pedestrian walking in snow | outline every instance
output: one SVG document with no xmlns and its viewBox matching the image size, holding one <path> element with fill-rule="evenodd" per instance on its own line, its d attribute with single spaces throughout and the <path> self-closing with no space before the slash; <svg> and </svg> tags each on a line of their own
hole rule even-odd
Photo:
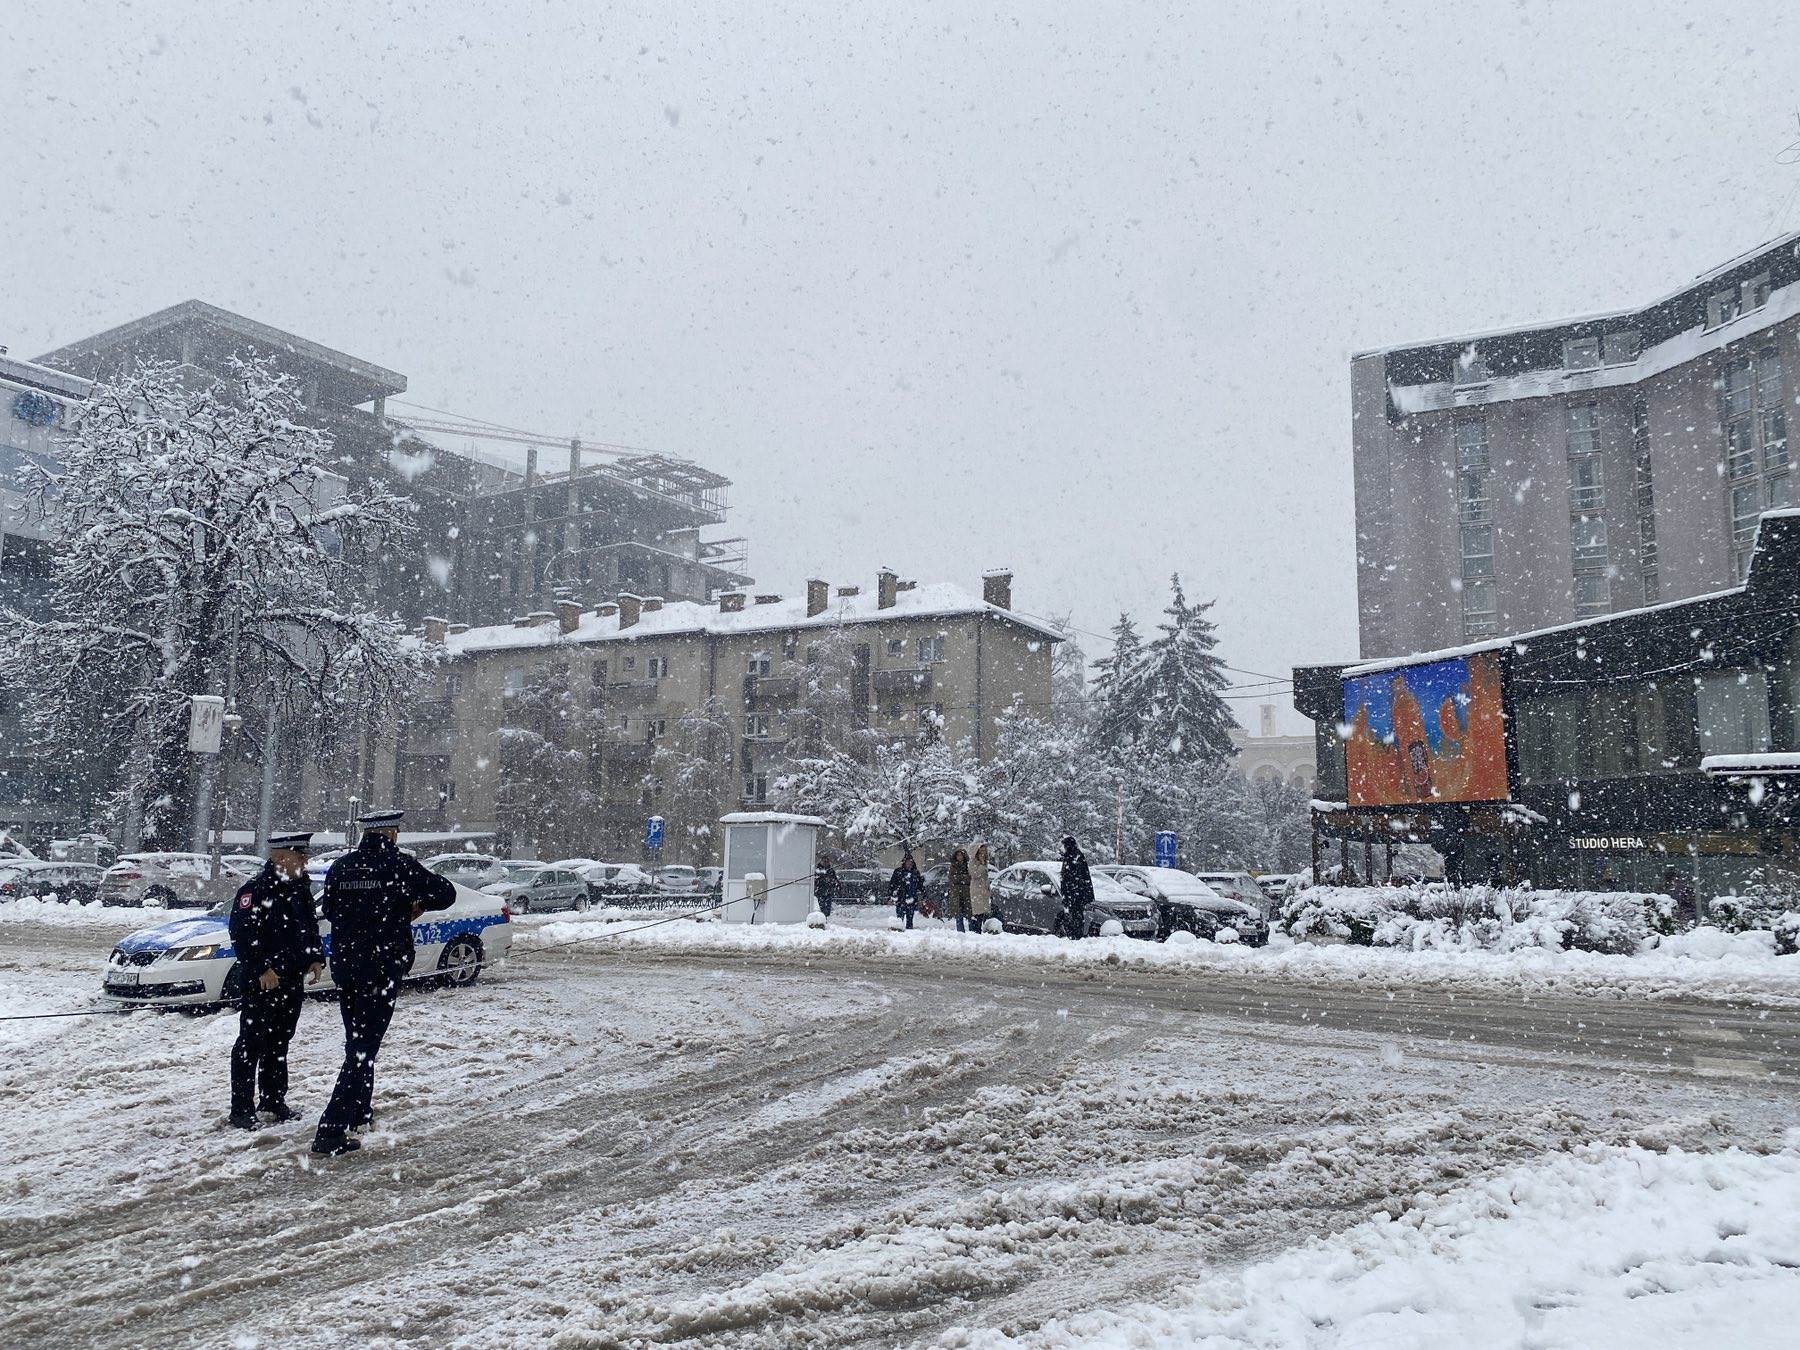
<svg viewBox="0 0 1800 1350">
<path fill-rule="evenodd" d="M 315 1154 L 341 1154 L 361 1147 L 348 1131 L 371 1124 L 375 1060 L 392 1017 L 399 986 L 415 959 L 412 924 L 423 912 L 449 909 L 455 901 L 455 884 L 426 870 L 415 858 L 399 851 L 396 838 L 403 811 L 387 810 L 367 814 L 357 821 L 365 829 L 358 847 L 333 863 L 326 877 L 322 910 L 332 929 L 331 974 L 340 991 L 340 1009 L 345 1029 L 345 1057 L 331 1098 L 322 1116 L 311 1148 Z"/>
<path fill-rule="evenodd" d="M 971 872 L 969 855 L 965 849 L 958 847 L 953 851 L 947 870 L 947 914 L 953 918 L 958 932 L 967 932 L 967 924 L 972 915 L 971 904 Z"/>
<path fill-rule="evenodd" d="M 262 869 L 235 894 L 228 921 L 229 934 L 244 981 L 241 994 L 239 1033 L 231 1053 L 230 1125 L 244 1129 L 257 1128 L 259 1109 L 281 1123 L 298 1116 L 287 1104 L 289 1046 L 304 1002 L 304 983 L 316 983 L 323 971 L 321 940 L 306 868 L 311 831 L 287 831 L 269 836 L 269 858 Z"/>
<path fill-rule="evenodd" d="M 896 916 L 904 920 L 905 929 L 914 928 L 914 915 L 924 893 L 924 879 L 911 852 L 908 848 L 903 854 L 900 864 L 891 875 L 888 890 L 889 899 L 894 903 Z"/>
<path fill-rule="evenodd" d="M 970 868 L 970 913 L 975 931 L 980 932 L 992 912 L 990 867 L 988 846 L 985 841 L 977 841 L 972 854 Z"/>
<path fill-rule="evenodd" d="M 818 870 L 815 877 L 815 902 L 821 914 L 829 918 L 839 891 L 839 878 L 830 862 L 826 861 Z"/>
<path fill-rule="evenodd" d="M 1074 837 L 1070 836 L 1061 841 L 1063 847 L 1060 886 L 1067 917 L 1067 936 L 1076 939 L 1085 938 L 1087 931 L 1087 906 L 1095 897 L 1089 866 Z"/>
</svg>

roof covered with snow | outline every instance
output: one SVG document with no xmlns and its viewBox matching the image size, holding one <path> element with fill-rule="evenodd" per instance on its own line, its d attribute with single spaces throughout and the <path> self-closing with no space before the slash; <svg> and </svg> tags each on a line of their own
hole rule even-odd
<svg viewBox="0 0 1800 1350">
<path fill-rule="evenodd" d="M 517 650 L 688 635 L 720 636 L 908 620 L 950 619 L 989 615 L 1055 643 L 1065 635 L 1046 621 L 988 604 L 951 583 L 937 583 L 900 591 L 889 608 L 879 608 L 876 593 L 835 597 L 822 613 L 808 617 L 805 596 L 760 605 L 749 598 L 741 612 L 722 612 L 716 602 L 672 601 L 642 613 L 637 623 L 621 629 L 619 615 L 584 611 L 574 631 L 565 634 L 554 617 L 526 628 L 510 624 L 476 627 L 446 637 L 445 648 L 453 657 L 489 651 Z"/>
</svg>

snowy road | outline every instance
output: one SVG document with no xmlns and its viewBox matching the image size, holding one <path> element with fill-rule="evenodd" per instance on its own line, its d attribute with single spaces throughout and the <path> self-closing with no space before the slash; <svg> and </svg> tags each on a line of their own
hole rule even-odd
<svg viewBox="0 0 1800 1350">
<path fill-rule="evenodd" d="M 472 990 L 404 998 L 381 1062 L 375 1134 L 359 1157 L 314 1166 L 304 1126 L 240 1135 L 222 1127 L 226 1059 L 236 1019 L 157 1013 L 0 1026 L 0 1344 L 127 1344 L 902 1344 L 963 1339 L 958 1327 L 1027 1331 L 1051 1318 L 1160 1298 L 1176 1284 L 1234 1269 L 1459 1184 L 1592 1142 L 1700 1149 L 1776 1143 L 1800 1101 L 1800 1030 L 1792 1013 L 1687 1003 L 1475 997 L 1293 985 L 1165 972 L 872 962 L 864 955 L 612 950 L 528 955 Z M 0 926 L 0 1012 L 81 1003 L 118 928 Z M 309 1001 L 295 1048 L 295 1104 L 313 1113 L 328 1089 L 339 1042 L 335 1005 Z"/>
</svg>

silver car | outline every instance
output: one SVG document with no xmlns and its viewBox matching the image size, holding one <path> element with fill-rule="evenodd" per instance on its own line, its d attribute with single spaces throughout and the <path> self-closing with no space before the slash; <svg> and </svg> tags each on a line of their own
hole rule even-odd
<svg viewBox="0 0 1800 1350">
<path fill-rule="evenodd" d="M 586 911 L 592 905 L 587 883 L 581 875 L 571 869 L 538 865 L 530 869 L 520 869 L 509 879 L 482 887 L 483 892 L 506 900 L 515 914 L 537 913 L 564 910 Z"/>
<path fill-rule="evenodd" d="M 1031 861 L 1016 864 L 1002 872 L 992 885 L 992 909 L 1006 929 L 1068 935 L 1070 920 L 1061 896 L 1061 863 L 1057 861 Z M 1128 937 L 1155 940 L 1158 926 L 1153 903 L 1146 897 L 1132 894 L 1099 870 L 1091 870 L 1095 899 L 1086 907 L 1084 935 L 1097 935 L 1106 921 L 1116 919 Z"/>
<path fill-rule="evenodd" d="M 210 855 L 184 852 L 155 852 L 125 855 L 105 871 L 99 883 L 98 898 L 107 905 L 153 908 L 206 908 L 230 898 L 241 885 L 263 868 L 263 859 L 250 855 L 223 855 L 218 879 L 213 879 Z"/>
</svg>

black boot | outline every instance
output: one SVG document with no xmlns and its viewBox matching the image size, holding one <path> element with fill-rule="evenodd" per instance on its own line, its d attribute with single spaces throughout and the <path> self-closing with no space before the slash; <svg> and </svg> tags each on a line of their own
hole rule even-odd
<svg viewBox="0 0 1800 1350">
<path fill-rule="evenodd" d="M 284 1102 L 277 1102 L 263 1105 L 260 1110 L 274 1119 L 278 1123 L 286 1123 L 300 1118 L 300 1113 L 293 1110 Z"/>
<path fill-rule="evenodd" d="M 316 1155 L 336 1156 L 360 1150 L 361 1141 L 350 1137 L 341 1132 L 321 1132 L 315 1136 L 310 1151 Z"/>
<path fill-rule="evenodd" d="M 236 1129 L 253 1130 L 259 1128 L 260 1122 L 255 1112 L 243 1112 L 233 1111 L 229 1117 L 229 1124 Z"/>
</svg>

